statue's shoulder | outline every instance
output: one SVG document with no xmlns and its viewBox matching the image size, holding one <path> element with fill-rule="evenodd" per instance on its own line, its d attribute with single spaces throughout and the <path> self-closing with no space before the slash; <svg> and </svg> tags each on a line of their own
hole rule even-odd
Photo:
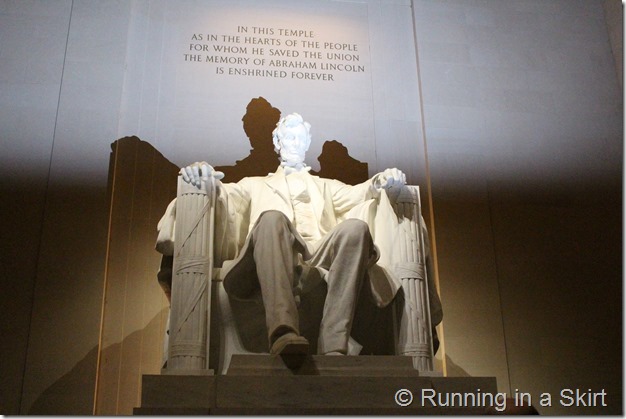
<svg viewBox="0 0 626 419">
<path fill-rule="evenodd" d="M 270 173 L 270 174 L 263 176 L 247 176 L 238 181 L 237 184 L 242 185 L 247 185 L 259 183 L 259 182 L 263 182 L 271 178 L 275 175 L 274 173 Z"/>
<path fill-rule="evenodd" d="M 329 184 L 341 186 L 342 185 L 346 185 L 345 183 L 337 179 L 333 178 L 328 178 L 320 177 L 316 175 L 312 175 L 313 178 L 317 181 Z"/>
</svg>

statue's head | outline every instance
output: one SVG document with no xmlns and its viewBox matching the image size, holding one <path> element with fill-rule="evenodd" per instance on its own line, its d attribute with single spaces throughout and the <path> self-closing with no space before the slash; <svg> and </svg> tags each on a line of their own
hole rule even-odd
<svg viewBox="0 0 626 419">
<path fill-rule="evenodd" d="M 280 119 L 276 127 L 273 132 L 273 142 L 275 151 L 279 153 L 281 161 L 286 162 L 291 165 L 304 162 L 305 154 L 310 145 L 311 141 L 310 129 L 311 125 L 303 120 L 302 116 L 296 113 L 292 113 Z"/>
</svg>

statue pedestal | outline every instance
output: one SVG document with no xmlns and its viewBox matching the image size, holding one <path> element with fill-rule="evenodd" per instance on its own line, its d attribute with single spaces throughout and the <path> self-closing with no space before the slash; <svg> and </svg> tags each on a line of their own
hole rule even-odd
<svg viewBox="0 0 626 419">
<path fill-rule="evenodd" d="M 259 415 L 300 414 L 316 415 L 337 414 L 361 415 L 374 414 L 378 415 L 453 414 L 480 414 L 485 412 L 485 406 L 458 406 L 453 407 L 433 406 L 429 398 L 422 398 L 437 393 L 443 395 L 456 393 L 467 394 L 497 393 L 495 377 L 441 377 L 420 375 L 412 366 L 412 358 L 400 356 L 308 356 L 298 368 L 288 369 L 280 357 L 265 355 L 234 355 L 227 375 L 143 375 L 141 407 L 134 409 L 134 415 L 170 415 L 200 414 L 204 415 L 249 414 Z M 397 392 L 403 389 L 410 391 L 414 397 L 412 403 L 404 407 L 399 405 L 395 399 Z M 406 402 L 409 396 L 406 392 L 400 399 Z"/>
</svg>

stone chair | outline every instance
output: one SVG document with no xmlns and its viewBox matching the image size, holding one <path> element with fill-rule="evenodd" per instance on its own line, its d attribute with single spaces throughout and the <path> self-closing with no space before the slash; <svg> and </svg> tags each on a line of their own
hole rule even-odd
<svg viewBox="0 0 626 419">
<path fill-rule="evenodd" d="M 174 256 L 172 274 L 171 305 L 167 351 L 167 363 L 163 374 L 210 374 L 212 369 L 219 374 L 225 374 L 233 354 L 247 354 L 263 352 L 263 348 L 254 348 L 254 338 L 261 339 L 267 352 L 267 338 L 261 302 L 242 308 L 227 295 L 222 284 L 221 261 L 215 259 L 211 232 L 215 223 L 215 196 L 208 195 L 205 190 L 186 183 L 179 177 L 176 212 Z M 435 298 L 439 302 L 433 283 L 429 285 L 428 240 L 421 212 L 419 186 L 405 185 L 396 196 L 389 197 L 401 228 L 402 236 L 396 245 L 402 260 L 395 265 L 396 272 L 401 279 L 402 289 L 396 297 L 389 312 L 392 319 L 387 334 L 392 336 L 392 355 L 412 356 L 414 369 L 425 372 L 433 370 L 433 339 L 429 299 Z M 323 290 L 312 290 L 309 295 L 302 295 L 301 305 L 309 308 L 314 305 Z M 314 329 L 320 325 L 314 313 L 307 319 Z"/>
</svg>

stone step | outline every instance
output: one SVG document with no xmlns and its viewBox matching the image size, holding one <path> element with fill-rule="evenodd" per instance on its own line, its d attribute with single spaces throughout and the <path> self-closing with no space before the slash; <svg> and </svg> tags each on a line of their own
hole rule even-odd
<svg viewBox="0 0 626 419">
<path fill-rule="evenodd" d="M 396 408 L 327 408 L 323 407 L 313 408 L 217 408 L 207 409 L 143 407 L 134 408 L 133 415 L 167 416 L 171 415 L 180 416 L 184 416 L 189 415 L 196 416 L 200 415 L 205 416 L 209 415 L 222 416 L 230 415 L 245 416 L 313 415 L 317 416 L 336 415 L 363 416 L 369 415 L 384 416 L 408 415 L 412 416 L 421 415 L 481 415 L 485 414 L 485 409 L 481 408 L 419 408 L 409 407 L 400 409 Z"/>
<path fill-rule="evenodd" d="M 411 357 L 403 356 L 324 356 L 316 355 L 299 358 L 262 355 L 233 355 L 227 372 L 227 376 L 253 376 L 262 375 L 266 376 L 301 375 L 332 376 L 411 376 L 415 377 L 420 376 L 420 372 L 414 369 Z"/>
<path fill-rule="evenodd" d="M 176 375 L 168 374 L 166 375 L 143 375 L 142 380 L 141 407 L 147 407 L 154 406 L 159 407 L 182 408 L 209 408 L 215 406 L 215 376 L 209 375 Z"/>
<path fill-rule="evenodd" d="M 495 377 L 441 377 L 419 376 L 413 368 L 410 357 L 359 356 L 351 357 L 312 356 L 300 360 L 300 367 L 293 369 L 287 368 L 280 357 L 265 355 L 233 356 L 231 367 L 226 375 L 154 375 L 143 376 L 141 407 L 135 409 L 134 413 L 138 415 L 196 415 L 200 414 L 225 415 L 268 415 L 301 414 L 319 415 L 334 414 L 358 415 L 451 414 L 483 414 L 487 408 L 483 403 L 464 405 L 433 405 L 427 397 L 437 393 L 446 394 L 454 393 L 483 395 L 487 393 L 495 394 L 497 390 Z M 403 391 L 401 398 L 397 397 L 398 391 Z"/>
</svg>

